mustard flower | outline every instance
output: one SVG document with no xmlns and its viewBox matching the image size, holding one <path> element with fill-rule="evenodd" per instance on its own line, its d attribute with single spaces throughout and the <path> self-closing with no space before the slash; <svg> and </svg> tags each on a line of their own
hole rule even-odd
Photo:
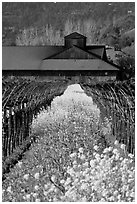
<svg viewBox="0 0 137 204">
<path fill-rule="evenodd" d="M 113 194 L 115 196 L 117 196 L 119 192 L 116 190 L 115 190 Z"/>
<path fill-rule="evenodd" d="M 70 153 L 70 158 L 73 158 L 77 156 L 77 154 L 76 153 L 72 153 L 71 155 Z"/>
<path fill-rule="evenodd" d="M 70 168 L 67 170 L 67 174 L 68 173 L 73 176 L 75 173 L 73 169 L 74 168 Z"/>
<path fill-rule="evenodd" d="M 80 157 L 81 160 L 85 160 L 86 158 L 84 154 L 83 153 Z"/>
<path fill-rule="evenodd" d="M 56 176 L 54 175 L 52 175 L 51 179 L 54 183 L 56 180 Z"/>
<path fill-rule="evenodd" d="M 113 149 L 113 153 L 116 154 L 120 153 L 119 152 L 117 149 Z"/>
<path fill-rule="evenodd" d="M 109 149 L 107 148 L 106 147 L 103 151 L 104 154 L 109 152 Z"/>
<path fill-rule="evenodd" d="M 96 145 L 92 148 L 94 148 L 94 150 L 98 151 L 99 147 Z"/>
<path fill-rule="evenodd" d="M 95 157 L 98 162 L 100 159 L 100 155 L 98 154 L 96 154 Z"/>
<path fill-rule="evenodd" d="M 84 150 L 81 146 L 81 148 L 79 148 L 79 152 L 82 153 L 84 152 Z"/>
<path fill-rule="evenodd" d="M 64 184 L 65 182 L 65 180 L 63 179 L 59 181 L 61 182 L 59 183 Z"/>
<path fill-rule="evenodd" d="M 41 202 L 41 200 L 40 199 L 36 199 L 35 202 Z"/>
<path fill-rule="evenodd" d="M 90 166 L 93 167 L 95 167 L 95 161 L 93 160 L 90 161 Z"/>
<path fill-rule="evenodd" d="M 43 191 L 44 196 L 47 196 L 49 192 L 44 190 Z"/>
<path fill-rule="evenodd" d="M 30 179 L 29 178 L 29 174 L 26 174 L 22 177 L 26 180 Z"/>
<path fill-rule="evenodd" d="M 133 157 L 134 159 L 134 155 L 130 153 L 130 154 L 127 155 L 132 159 Z"/>
<path fill-rule="evenodd" d="M 109 147 L 108 150 L 111 151 L 113 150 L 113 147 Z"/>
<path fill-rule="evenodd" d="M 17 165 L 17 166 L 21 168 L 23 163 L 22 162 L 18 162 Z"/>
<path fill-rule="evenodd" d="M 87 200 L 86 196 L 85 196 L 81 198 L 80 202 L 87 202 Z"/>
<path fill-rule="evenodd" d="M 25 196 L 27 200 L 28 202 L 30 200 L 30 196 L 32 195 L 28 194 Z"/>
<path fill-rule="evenodd" d="M 134 198 L 135 196 L 135 192 L 131 192 L 130 194 L 131 195 L 129 196 Z"/>
<path fill-rule="evenodd" d="M 36 178 L 34 179 L 39 179 L 39 173 L 35 173 L 34 177 Z"/>
<path fill-rule="evenodd" d="M 88 167 L 89 163 L 88 165 L 88 162 L 87 162 L 83 163 L 84 168 L 85 167 Z"/>
<path fill-rule="evenodd" d="M 36 193 L 32 193 L 33 198 L 34 197 L 37 197 L 39 195 Z"/>
<path fill-rule="evenodd" d="M 82 190 L 87 190 L 88 186 L 88 183 L 82 183 L 81 187 L 79 188 Z"/>
<path fill-rule="evenodd" d="M 45 184 L 44 187 L 45 190 L 48 190 L 49 188 L 49 184 Z"/>
<path fill-rule="evenodd" d="M 117 147 L 119 145 L 119 141 L 117 140 L 116 139 L 114 143 Z"/>
<path fill-rule="evenodd" d="M 109 201 L 114 201 L 115 197 L 114 199 L 114 196 L 110 196 L 112 197 L 109 197 Z"/>
<path fill-rule="evenodd" d="M 71 178 L 68 177 L 64 184 L 65 186 L 69 185 L 72 181 Z"/>
<path fill-rule="evenodd" d="M 125 150 L 126 146 L 125 144 L 121 144 L 121 149 Z"/>
<path fill-rule="evenodd" d="M 126 197 L 129 197 L 130 196 L 130 192 L 127 191 L 126 193 Z"/>
<path fill-rule="evenodd" d="M 36 191 L 39 190 L 39 186 L 37 184 L 34 188 Z"/>
<path fill-rule="evenodd" d="M 73 161 L 73 165 L 76 165 L 77 163 L 77 161 Z"/>
<path fill-rule="evenodd" d="M 9 186 L 6 191 L 10 193 L 12 193 L 11 186 Z"/>
<path fill-rule="evenodd" d="M 73 165 L 73 169 L 76 169 L 77 167 L 77 165 Z"/>
</svg>

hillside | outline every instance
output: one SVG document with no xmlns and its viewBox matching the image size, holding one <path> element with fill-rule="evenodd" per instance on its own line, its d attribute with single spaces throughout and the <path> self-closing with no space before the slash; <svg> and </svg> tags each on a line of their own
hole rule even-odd
<svg viewBox="0 0 137 204">
<path fill-rule="evenodd" d="M 80 32 L 88 37 L 88 43 L 101 43 L 112 44 L 111 34 L 114 38 L 117 34 L 117 30 L 119 29 L 120 35 L 134 28 L 135 26 L 135 4 L 132 2 L 115 2 L 111 3 L 105 2 L 78 2 L 80 3 L 72 2 L 43 3 L 17 2 L 19 3 L 11 2 L 11 3 L 5 1 L 2 5 L 2 23 L 3 45 L 34 45 L 57 44 L 63 44 L 63 36 L 71 32 L 76 31 Z M 105 34 L 109 32 L 109 37 Z"/>
</svg>

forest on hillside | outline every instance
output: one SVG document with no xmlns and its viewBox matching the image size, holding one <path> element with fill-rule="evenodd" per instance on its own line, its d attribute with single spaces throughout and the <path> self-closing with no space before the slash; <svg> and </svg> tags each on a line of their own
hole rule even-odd
<svg viewBox="0 0 137 204">
<path fill-rule="evenodd" d="M 37 3 L 27 2 L 4 2 L 2 5 L 2 23 L 3 45 L 33 45 L 58 44 L 62 44 L 64 35 L 65 35 L 74 31 L 77 31 L 87 36 L 88 40 L 87 44 L 88 43 L 103 43 L 112 45 L 117 44 L 119 40 L 122 42 L 121 38 L 126 32 L 135 28 L 135 6 L 134 2 L 115 2 L 111 3 L 105 2 L 65 2 L 56 2 L 58 3 L 50 2 L 43 3 L 41 2 Z M 134 37 L 131 39 L 126 39 L 126 41 L 132 41 L 129 43 L 132 43 Z"/>
</svg>

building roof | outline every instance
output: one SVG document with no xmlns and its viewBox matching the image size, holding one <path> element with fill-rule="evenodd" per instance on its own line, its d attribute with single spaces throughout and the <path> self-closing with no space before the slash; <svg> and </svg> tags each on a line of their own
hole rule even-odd
<svg viewBox="0 0 137 204">
<path fill-rule="evenodd" d="M 47 58 L 48 59 L 72 59 L 71 54 L 73 54 L 74 58 L 82 57 L 80 58 L 82 59 L 96 59 L 97 57 L 97 55 L 93 53 L 88 51 L 89 50 L 82 49 L 82 48 L 75 45 L 74 45 L 71 47 L 67 48 L 63 50 L 58 53 L 54 54 Z"/>
<path fill-rule="evenodd" d="M 54 60 L 56 59 L 45 59 L 47 58 L 54 54 L 62 52 L 65 50 L 64 46 L 55 46 L 35 47 L 23 47 L 10 46 L 6 47 L 2 47 L 2 69 L 5 70 L 39 70 L 43 68 L 46 69 L 57 69 L 62 70 L 67 68 L 68 69 L 78 69 L 96 70 L 94 69 L 101 70 L 99 69 L 106 70 L 118 70 L 118 66 L 114 64 L 98 59 L 95 60 L 96 57 L 93 59 L 74 60 L 66 59 L 67 60 L 60 59 Z M 102 61 L 102 67 L 100 64 Z M 77 64 L 78 68 L 75 68 Z M 81 65 L 78 63 L 82 63 Z M 68 64 L 63 64 L 66 63 Z M 55 67 L 52 66 L 54 65 Z"/>
<path fill-rule="evenodd" d="M 84 36 L 76 32 L 74 32 L 70 34 L 66 36 L 65 35 L 65 39 L 73 39 L 86 38 L 86 36 Z"/>
<path fill-rule="evenodd" d="M 116 65 L 107 61 L 106 51 L 105 49 L 105 45 L 97 45 L 85 46 L 81 47 L 72 44 L 71 47 L 59 46 L 40 46 L 42 47 L 34 46 L 36 47 L 28 46 L 30 47 L 24 46 L 13 46 L 3 47 L 2 50 L 2 69 L 5 70 L 58 70 L 79 70 L 77 69 L 84 70 L 100 70 L 104 71 L 107 70 L 114 71 L 119 70 L 119 67 Z M 86 38 L 86 37 L 76 32 L 74 32 L 69 35 L 65 36 L 65 38 L 72 39 Z"/>
<path fill-rule="evenodd" d="M 47 60 L 43 60 L 40 67 L 40 70 L 83 70 L 100 71 L 119 71 L 119 69 L 108 63 L 100 59 L 91 59 L 93 60 L 80 59 L 76 60 L 72 59 L 49 59 Z"/>
<path fill-rule="evenodd" d="M 64 50 L 64 46 L 54 46 L 36 47 L 29 47 L 23 46 L 19 47 L 15 46 L 8 46 L 2 48 L 2 69 L 5 70 L 13 70 L 13 69 L 17 70 L 21 70 L 25 69 L 26 70 L 28 69 L 33 70 L 33 69 L 35 70 L 39 69 L 41 62 L 43 59 L 49 57 L 49 56 L 59 52 L 62 50 Z"/>
</svg>

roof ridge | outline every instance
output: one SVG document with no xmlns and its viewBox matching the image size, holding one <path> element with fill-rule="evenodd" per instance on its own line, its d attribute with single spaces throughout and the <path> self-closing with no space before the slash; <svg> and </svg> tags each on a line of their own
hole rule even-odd
<svg viewBox="0 0 137 204">
<path fill-rule="evenodd" d="M 87 38 L 87 37 L 77 32 L 72 32 L 74 33 L 71 33 L 65 36 L 64 38 L 79 38 L 79 37 L 83 38 Z"/>
<path fill-rule="evenodd" d="M 72 45 L 88 53 L 89 54 L 91 54 L 95 56 L 99 59 L 101 58 L 97 55 L 82 48 L 78 46 L 74 45 Z"/>
</svg>

